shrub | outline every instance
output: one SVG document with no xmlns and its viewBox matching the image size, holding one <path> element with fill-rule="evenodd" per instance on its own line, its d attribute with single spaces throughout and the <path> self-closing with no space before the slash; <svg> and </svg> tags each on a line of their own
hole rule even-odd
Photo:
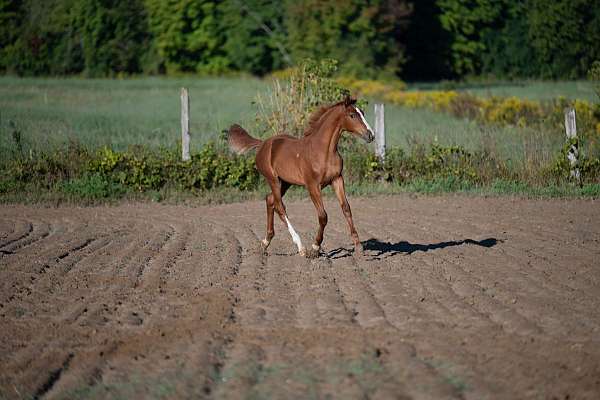
<svg viewBox="0 0 600 400">
<path fill-rule="evenodd" d="M 73 145 L 61 151 L 31 153 L 26 157 L 20 156 L 2 163 L 0 171 L 0 194 L 19 193 L 30 187 L 40 190 L 59 191 L 70 197 L 91 200 L 119 197 L 130 191 L 152 193 L 171 188 L 181 191 L 204 192 L 219 188 L 234 188 L 244 191 L 257 189 L 261 180 L 255 166 L 253 156 L 243 157 L 232 156 L 222 147 L 210 142 L 200 152 L 193 154 L 190 161 L 182 162 L 176 149 L 153 150 L 137 146 L 122 152 L 116 152 L 109 148 L 103 148 L 93 153 Z M 483 151 L 469 151 L 459 146 L 442 146 L 434 142 L 430 144 L 414 143 L 408 148 L 393 147 L 389 149 L 384 162 L 356 139 L 346 138 L 340 144 L 344 162 L 344 176 L 348 184 L 367 184 L 379 181 L 384 181 L 401 185 L 418 185 L 424 182 L 437 182 L 447 189 L 492 185 L 498 181 L 519 182 L 523 184 L 561 184 L 568 181 L 570 166 L 566 158 L 567 145 L 552 163 L 539 165 L 529 172 L 529 166 L 509 165 Z M 600 159 L 581 153 L 578 166 L 584 183 L 592 184 L 600 182 Z"/>
<path fill-rule="evenodd" d="M 109 180 L 104 176 L 100 174 L 87 174 L 81 177 L 61 183 L 61 189 L 65 193 L 74 197 L 83 199 L 94 200 L 113 197 L 121 197 L 127 190 L 125 186 L 113 182 Z"/>
<path fill-rule="evenodd" d="M 139 191 L 156 190 L 166 186 L 171 186 L 181 190 L 205 190 L 221 186 L 250 190 L 257 186 L 258 174 L 254 167 L 254 159 L 246 157 L 235 157 L 228 154 L 224 151 L 219 151 L 214 143 L 207 143 L 200 152 L 192 155 L 189 162 L 180 161 L 179 152 L 166 149 L 155 151 L 139 147 L 132 147 L 128 152 L 118 153 L 106 147 L 99 150 L 89 162 L 88 173 L 96 173 L 106 177 L 112 181 Z"/>
<path fill-rule="evenodd" d="M 568 158 L 568 154 L 572 145 L 574 145 L 581 150 L 583 143 L 583 141 L 578 138 L 574 138 L 565 142 L 560 152 L 550 167 L 546 171 L 542 171 L 542 173 L 546 173 L 551 176 L 553 180 L 557 183 L 568 181 L 572 181 L 571 174 L 571 165 Z M 579 169 L 581 179 L 581 183 L 598 183 L 600 179 L 600 159 L 591 157 L 590 157 L 580 150 L 576 167 Z"/>
<path fill-rule="evenodd" d="M 358 96 L 375 97 L 383 97 L 390 91 L 402 90 L 406 89 L 406 84 L 402 81 L 397 79 L 385 81 L 379 80 L 374 80 L 358 79 L 347 76 L 341 76 L 335 80 L 343 87 L 348 89 L 349 91 Z"/>
<path fill-rule="evenodd" d="M 540 122 L 544 114 L 541 104 L 539 102 L 511 97 L 506 98 L 494 97 L 480 101 L 481 117 L 483 121 L 494 124 L 523 126 L 536 124 Z"/>
<path fill-rule="evenodd" d="M 348 92 L 334 79 L 334 75 L 337 70 L 337 61 L 330 59 L 316 61 L 307 58 L 297 67 L 285 71 L 283 82 L 278 79 L 274 79 L 271 92 L 265 96 L 259 94 L 254 102 L 258 105 L 257 118 L 258 129 L 270 135 L 284 133 L 298 136 L 302 134 L 311 113 L 319 106 L 341 100 Z"/>
</svg>

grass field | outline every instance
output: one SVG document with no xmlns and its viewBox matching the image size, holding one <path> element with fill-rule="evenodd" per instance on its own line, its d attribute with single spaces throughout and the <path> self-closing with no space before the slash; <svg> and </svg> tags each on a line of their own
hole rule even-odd
<svg viewBox="0 0 600 400">
<path fill-rule="evenodd" d="M 178 143 L 180 132 L 180 110 L 179 89 L 183 86 L 190 88 L 191 112 L 192 150 L 196 150 L 208 140 L 214 139 L 233 122 L 240 123 L 256 134 L 254 119 L 256 108 L 252 103 L 257 93 L 268 89 L 268 82 L 250 78 L 145 78 L 118 80 L 50 79 L 24 79 L 9 77 L 0 77 L 0 152 L 4 154 L 14 146 L 12 132 L 16 129 L 21 133 L 24 149 L 30 147 L 48 149 L 74 140 L 93 148 L 108 144 L 116 150 L 122 150 L 131 145 L 141 144 L 152 147 L 173 147 Z M 443 145 L 460 145 L 470 149 L 491 148 L 504 158 L 521 160 L 532 146 L 542 154 L 554 152 L 561 146 L 563 139 L 560 133 L 521 128 L 482 126 L 472 121 L 458 119 L 448 115 L 423 109 L 415 110 L 389 105 L 386 109 L 387 144 L 404 146 L 414 141 L 429 142 L 436 141 Z M 587 95 L 591 87 L 581 82 L 532 82 L 529 86 L 505 85 L 475 89 L 480 94 L 486 93 L 534 97 Z M 372 106 L 367 109 L 367 119 L 372 120 Z"/>
<path fill-rule="evenodd" d="M 72 139 L 92 147 L 108 145 L 119 151 L 133 144 L 141 144 L 153 147 L 163 146 L 174 147 L 180 137 L 180 102 L 179 91 L 182 85 L 190 89 L 190 104 L 192 143 L 192 150 L 198 149 L 203 143 L 212 138 L 216 138 L 219 132 L 234 122 L 249 123 L 253 118 L 252 100 L 256 93 L 265 87 L 265 83 L 251 78 L 196 78 L 175 79 L 147 78 L 120 80 L 48 79 L 24 79 L 1 77 L 0 82 L 0 126 L 2 130 L 0 138 L 0 151 L 11 145 L 10 120 L 14 123 L 22 135 L 25 146 L 46 148 L 60 145 Z"/>
<path fill-rule="evenodd" d="M 459 83 L 451 82 L 429 83 L 417 83 L 409 85 L 409 90 L 445 90 L 452 89 L 462 91 L 466 91 L 478 96 L 514 96 L 534 100 L 548 100 L 559 97 L 563 97 L 571 99 L 580 99 L 590 101 L 597 101 L 598 99 L 591 82 L 582 80 L 576 81 L 533 81 L 511 82 L 484 82 L 469 82 Z"/>
<path fill-rule="evenodd" d="M 542 130 L 509 126 L 500 126 L 482 125 L 472 120 L 459 119 L 444 113 L 439 113 L 426 109 L 413 109 L 392 105 L 386 105 L 386 121 L 387 143 L 391 146 L 406 146 L 415 141 L 426 143 L 436 142 L 442 145 L 459 145 L 470 150 L 486 149 L 498 155 L 504 159 L 522 160 L 534 148 L 539 155 L 552 153 L 558 150 L 564 141 L 562 133 L 556 130 Z M 372 108 L 367 111 L 367 117 L 371 118 Z"/>
</svg>

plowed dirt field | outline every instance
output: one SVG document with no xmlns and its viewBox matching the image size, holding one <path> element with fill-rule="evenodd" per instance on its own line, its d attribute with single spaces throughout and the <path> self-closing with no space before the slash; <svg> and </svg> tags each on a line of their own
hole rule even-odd
<svg viewBox="0 0 600 400">
<path fill-rule="evenodd" d="M 62 208 L 0 206 L 0 398 L 163 398 L 522 399 L 600 399 L 600 202 L 592 200 L 534 200 L 452 196 L 426 197 L 402 196 L 350 199 L 358 230 L 366 250 L 363 258 L 354 255 L 344 218 L 335 200 L 325 201 L 330 223 L 325 232 L 324 255 L 314 261 L 299 256 L 284 225 L 276 219 L 276 235 L 266 257 L 258 249 L 266 227 L 264 202 L 201 207 L 131 204 L 114 207 Z M 317 226 L 315 211 L 310 201 L 287 201 L 289 218 L 308 246 Z"/>
</svg>

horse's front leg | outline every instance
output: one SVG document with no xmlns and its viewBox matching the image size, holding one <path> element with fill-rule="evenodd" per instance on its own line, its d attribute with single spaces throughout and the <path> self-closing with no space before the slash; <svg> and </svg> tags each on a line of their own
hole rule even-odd
<svg viewBox="0 0 600 400">
<path fill-rule="evenodd" d="M 332 186 L 338 200 L 342 209 L 344 215 L 347 221 L 350 231 L 351 236 L 354 244 L 355 250 L 357 254 L 362 255 L 363 250 L 362 245 L 359 240 L 358 234 L 355 228 L 353 221 L 351 209 L 347 200 L 345 192 L 345 187 L 343 178 L 341 175 L 332 181 Z"/>
<path fill-rule="evenodd" d="M 323 204 L 320 186 L 318 185 L 312 185 L 308 187 L 309 194 L 314 205 L 316 208 L 318 216 L 319 226 L 316 237 L 315 238 L 315 242 L 306 254 L 308 258 L 313 258 L 318 257 L 323 239 L 323 235 L 325 227 L 327 224 L 328 217 Z"/>
</svg>

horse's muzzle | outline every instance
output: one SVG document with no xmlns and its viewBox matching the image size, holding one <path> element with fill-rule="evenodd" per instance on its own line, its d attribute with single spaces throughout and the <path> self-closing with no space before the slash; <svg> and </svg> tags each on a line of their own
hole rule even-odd
<svg viewBox="0 0 600 400">
<path fill-rule="evenodd" d="M 363 139 L 368 143 L 371 143 L 375 138 L 374 134 L 371 130 L 367 130 L 367 132 L 366 133 L 362 135 Z"/>
</svg>

